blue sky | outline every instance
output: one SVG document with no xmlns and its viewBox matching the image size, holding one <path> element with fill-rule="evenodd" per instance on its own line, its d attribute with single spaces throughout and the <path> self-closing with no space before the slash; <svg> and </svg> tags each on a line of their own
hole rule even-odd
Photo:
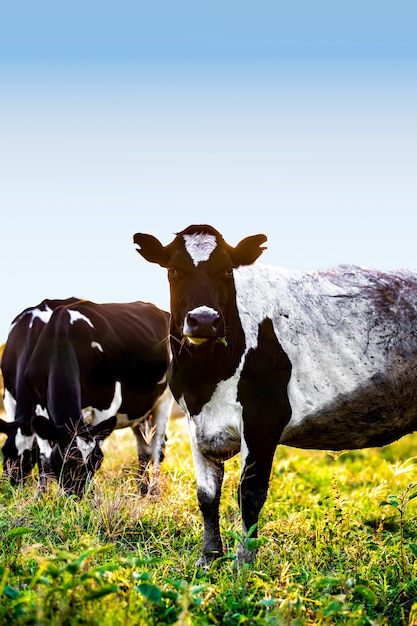
<svg viewBox="0 0 417 626">
<path fill-rule="evenodd" d="M 168 288 L 164 270 L 145 263 L 136 253 L 131 242 L 134 232 L 151 232 L 167 244 L 178 231 L 192 223 L 211 223 L 233 245 L 246 235 L 263 232 L 269 237 L 263 262 L 308 270 L 349 262 L 384 269 L 402 267 L 417 268 L 417 43 L 415 33 L 417 6 L 414 2 L 176 2 L 39 2 L 6 3 L 0 15 L 0 177 L 2 300 L 0 311 L 0 341 L 5 340 L 11 319 L 21 310 L 46 298 L 77 296 L 103 302 L 142 299 L 168 308 Z"/>
</svg>

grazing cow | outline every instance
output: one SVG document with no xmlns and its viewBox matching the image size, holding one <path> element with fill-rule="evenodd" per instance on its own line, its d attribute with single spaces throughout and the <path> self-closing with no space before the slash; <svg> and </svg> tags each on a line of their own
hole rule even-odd
<svg viewBox="0 0 417 626">
<path fill-rule="evenodd" d="M 198 565 L 205 565 L 223 553 L 219 527 L 219 504 L 224 470 L 223 462 L 240 450 L 242 463 L 238 495 L 244 533 L 255 525 L 266 498 L 274 452 L 278 443 L 300 448 L 341 450 L 385 445 L 417 429 L 417 273 L 402 271 L 386 273 L 345 266 L 329 271 L 299 272 L 254 263 L 262 252 L 265 235 L 246 237 L 235 247 L 228 245 L 218 231 L 208 225 L 193 225 L 181 232 L 165 247 L 154 236 L 138 233 L 133 237 L 140 254 L 147 260 L 168 268 L 171 299 L 171 345 L 173 356 L 170 385 L 176 399 L 187 414 L 198 488 L 198 501 L 204 520 L 203 553 Z M 237 550 L 237 560 L 251 561 L 256 554 L 241 544 Z"/>
<path fill-rule="evenodd" d="M 41 331 L 50 318 L 54 309 L 60 306 L 77 302 L 77 298 L 71 298 L 64 300 L 45 300 L 35 307 L 27 308 L 13 320 L 3 352 L 1 364 L 4 381 L 4 407 L 9 421 L 0 420 L 0 431 L 8 435 L 2 450 L 3 456 L 3 471 L 13 484 L 24 482 L 31 472 L 37 460 L 38 449 L 35 435 L 32 427 L 32 420 L 35 409 L 32 396 L 24 375 L 27 363 Z"/>
<path fill-rule="evenodd" d="M 148 303 L 138 302 L 126 304 L 97 304 L 88 301 L 72 299 L 56 307 L 50 305 L 51 301 L 46 301 L 33 309 L 25 311 L 19 318 L 39 319 L 43 315 L 44 325 L 36 331 L 36 338 L 30 338 L 32 325 L 26 321 L 22 332 L 15 339 L 17 323 L 12 326 L 2 361 L 5 383 L 6 408 L 21 405 L 25 430 L 29 438 L 36 431 L 42 462 L 68 493 L 83 494 L 87 480 L 100 467 L 103 457 L 100 445 L 115 427 L 131 426 L 137 438 L 139 460 L 142 470 L 152 457 L 154 464 L 154 478 L 157 479 L 165 442 L 165 430 L 173 400 L 167 384 L 166 375 L 169 363 L 168 326 L 169 314 Z M 9 452 L 4 461 L 5 469 L 13 465 L 11 461 L 14 427 L 13 423 L 2 430 L 10 429 L 3 452 Z M 155 429 L 150 441 L 144 437 L 149 420 Z M 15 342 L 19 347 L 23 342 L 28 348 L 19 361 L 19 348 L 14 347 Z M 141 484 L 141 490 L 145 491 L 149 487 L 147 472 Z M 12 338 L 12 347 L 5 352 Z"/>
</svg>

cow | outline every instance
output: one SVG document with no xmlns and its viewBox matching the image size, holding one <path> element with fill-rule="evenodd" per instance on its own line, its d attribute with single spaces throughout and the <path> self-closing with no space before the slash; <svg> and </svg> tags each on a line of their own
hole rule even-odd
<svg viewBox="0 0 417 626">
<path fill-rule="evenodd" d="M 32 470 L 37 460 L 38 452 L 36 437 L 32 427 L 32 419 L 35 411 L 32 397 L 24 375 L 27 363 L 41 330 L 50 318 L 54 309 L 60 306 L 77 302 L 78 298 L 66 298 L 68 299 L 45 300 L 33 307 L 29 307 L 15 317 L 11 324 L 1 360 L 2 373 L 4 380 L 4 406 L 8 421 L 0 420 L 0 432 L 6 433 L 7 437 L 2 449 L 3 457 L 3 474 L 8 477 L 14 485 L 25 482 Z"/>
<path fill-rule="evenodd" d="M 173 402 L 167 383 L 167 373 L 170 357 L 168 339 L 169 315 L 152 304 L 143 302 L 102 304 L 76 299 L 69 299 L 54 307 L 49 299 L 22 314 L 12 326 L 3 355 L 2 366 L 5 383 L 5 406 L 16 420 L 1 428 L 9 432 L 4 449 L 4 469 L 17 471 L 17 478 L 25 478 L 29 467 L 21 462 L 24 433 L 28 448 L 36 433 L 41 463 L 40 487 L 45 483 L 45 472 L 52 474 L 68 494 L 83 495 L 87 482 L 99 467 L 103 458 L 101 443 L 116 428 L 131 426 L 137 440 L 140 468 L 144 471 L 140 485 L 143 494 L 149 487 L 149 476 L 146 470 L 151 458 L 154 464 L 152 489 L 156 491 L 160 465 L 164 452 L 166 426 Z M 36 337 L 32 337 L 34 320 L 42 320 L 42 326 L 36 325 Z M 145 437 L 150 422 L 154 428 L 150 438 Z M 22 343 L 27 347 L 26 351 L 19 350 Z M 18 423 L 21 431 L 15 439 Z M 18 462 L 12 463 L 16 451 Z"/>
<path fill-rule="evenodd" d="M 255 262 L 265 248 L 266 236 L 262 234 L 246 237 L 234 247 L 228 244 L 217 230 L 208 225 L 192 225 L 177 234 L 166 247 L 152 235 L 137 233 L 133 238 L 140 254 L 147 260 L 168 269 L 170 288 L 172 369 L 170 383 L 174 396 L 188 417 L 191 446 L 196 473 L 198 502 L 204 521 L 202 554 L 197 564 L 204 567 L 223 554 L 219 523 L 219 506 L 225 461 L 240 451 L 241 469 L 238 496 L 244 534 L 255 529 L 252 537 L 256 538 L 259 515 L 266 499 L 274 453 L 278 444 L 307 449 L 342 450 L 385 445 L 417 429 L 417 272 L 405 271 L 381 272 L 354 266 L 342 266 L 326 271 L 292 271 Z M 252 544 L 242 541 L 237 548 L 237 562 L 252 562 L 257 554 Z"/>
</svg>

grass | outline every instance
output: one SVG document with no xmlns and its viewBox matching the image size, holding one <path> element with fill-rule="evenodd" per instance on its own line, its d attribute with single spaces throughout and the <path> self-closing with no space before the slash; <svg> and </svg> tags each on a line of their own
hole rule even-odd
<svg viewBox="0 0 417 626">
<path fill-rule="evenodd" d="M 239 458 L 228 461 L 221 507 L 223 537 L 227 555 L 205 572 L 195 569 L 202 538 L 202 522 L 196 503 L 196 492 L 185 419 L 171 421 L 168 451 L 162 474 L 162 496 L 157 500 L 138 495 L 135 472 L 137 464 L 134 440 L 129 429 L 114 433 L 105 443 L 105 460 L 87 497 L 80 502 L 63 496 L 53 484 L 43 499 L 36 499 L 35 479 L 24 488 L 14 488 L 0 479 L 0 624 L 133 626 L 160 624 L 191 625 L 195 624 L 268 625 L 355 624 L 417 625 L 417 509 L 416 462 L 417 434 L 380 450 L 366 450 L 333 455 L 322 452 L 278 448 L 274 463 L 269 496 L 260 518 L 260 552 L 255 564 L 236 568 L 234 552 L 241 535 L 236 493 L 239 477 Z"/>
</svg>

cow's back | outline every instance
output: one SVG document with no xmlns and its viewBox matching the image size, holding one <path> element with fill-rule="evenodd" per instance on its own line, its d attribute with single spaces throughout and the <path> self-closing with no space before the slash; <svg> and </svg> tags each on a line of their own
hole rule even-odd
<svg viewBox="0 0 417 626">
<path fill-rule="evenodd" d="M 114 397 L 116 382 L 120 382 L 122 389 L 122 405 L 117 406 L 123 412 L 148 410 L 162 391 L 155 385 L 164 377 L 169 361 L 167 342 L 169 315 L 153 305 L 141 302 L 129 303 L 99 304 L 89 301 L 81 300 L 55 311 L 39 336 L 27 368 L 27 375 L 32 391 L 43 406 L 47 404 L 48 389 L 55 389 L 58 385 L 68 397 L 81 396 L 78 401 L 83 409 L 90 406 L 102 411 L 110 406 Z M 144 394 L 149 388 L 151 394 L 145 398 Z M 60 412 L 65 403 L 59 402 Z M 167 384 L 165 378 L 163 388 Z"/>
<path fill-rule="evenodd" d="M 92 320 L 95 334 L 110 362 L 115 374 L 121 376 L 127 380 L 132 372 L 141 369 L 144 380 L 147 376 L 154 383 L 153 366 L 160 372 L 162 361 L 167 368 L 168 360 L 169 314 L 150 303 L 139 302 L 124 304 L 119 303 L 94 305 L 94 303 L 83 303 L 77 309 Z"/>
<path fill-rule="evenodd" d="M 42 331 L 50 319 L 55 309 L 78 301 L 77 297 L 66 299 L 46 299 L 37 305 L 27 308 L 14 318 L 11 324 L 1 361 L 1 366 L 6 394 L 11 394 L 17 404 L 18 411 L 21 403 L 29 405 L 29 401 L 25 402 L 27 396 L 25 376 L 26 365 Z M 29 422 L 33 415 L 29 414 L 16 415 L 19 418 L 23 418 Z"/>
</svg>

